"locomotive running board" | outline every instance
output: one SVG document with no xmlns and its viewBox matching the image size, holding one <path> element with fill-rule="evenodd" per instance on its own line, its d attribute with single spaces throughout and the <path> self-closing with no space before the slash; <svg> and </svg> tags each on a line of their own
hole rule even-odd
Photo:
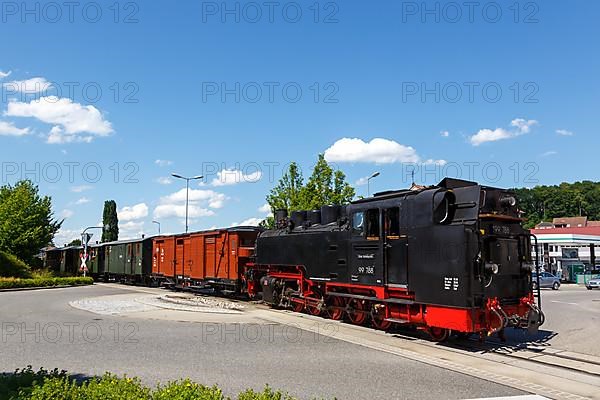
<svg viewBox="0 0 600 400">
<path fill-rule="evenodd" d="M 392 298 L 382 299 L 375 297 L 359 295 L 348 294 L 344 293 L 332 292 L 328 292 L 327 295 L 340 297 L 344 297 L 356 299 L 361 300 L 367 300 L 381 302 L 389 303 L 404 304 L 410 305 L 415 303 L 414 301 L 405 299 L 400 299 Z"/>
</svg>

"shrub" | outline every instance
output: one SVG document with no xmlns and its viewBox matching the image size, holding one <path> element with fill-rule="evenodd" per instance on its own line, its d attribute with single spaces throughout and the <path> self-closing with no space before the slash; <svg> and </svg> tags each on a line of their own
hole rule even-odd
<svg viewBox="0 0 600 400">
<path fill-rule="evenodd" d="M 12 398 L 16 398 L 17 394 L 21 391 L 25 397 L 32 390 L 34 386 L 43 384 L 46 379 L 58 378 L 66 376 L 66 372 L 56 370 L 49 371 L 42 369 L 36 372 L 32 369 L 31 365 L 23 369 L 17 369 L 13 374 L 0 373 L 0 400 L 7 400 Z"/>
<path fill-rule="evenodd" d="M 165 386 L 159 386 L 154 393 L 151 400 L 226 400 L 222 392 L 217 386 L 208 387 L 192 382 L 188 379 L 179 381 L 170 382 Z"/>
<path fill-rule="evenodd" d="M 256 392 L 250 388 L 244 392 L 239 394 L 238 400 L 296 400 L 286 393 L 282 393 L 280 390 L 275 392 L 267 385 L 262 392 Z"/>
<path fill-rule="evenodd" d="M 68 286 L 85 285 L 93 284 L 93 279 L 90 277 L 66 277 L 64 278 L 60 277 L 58 278 L 35 278 L 29 279 L 7 278 L 0 278 L 0 289 L 24 288 L 41 287 Z"/>
<path fill-rule="evenodd" d="M 30 278 L 31 274 L 30 267 L 24 262 L 15 256 L 4 251 L 0 251 L 0 277 Z"/>
</svg>

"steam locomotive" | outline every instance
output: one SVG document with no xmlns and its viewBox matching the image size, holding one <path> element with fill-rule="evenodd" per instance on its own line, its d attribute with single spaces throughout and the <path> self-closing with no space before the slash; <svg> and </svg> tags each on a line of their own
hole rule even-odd
<svg viewBox="0 0 600 400">
<path fill-rule="evenodd" d="M 446 178 L 436 186 L 378 193 L 373 197 L 356 201 L 345 207 L 327 206 L 320 210 L 294 212 L 288 217 L 285 212 L 276 212 L 277 228 L 259 234 L 256 246 L 256 263 L 250 271 L 261 274 L 259 288 L 249 288 L 249 294 L 261 290 L 263 300 L 274 306 L 283 306 L 336 320 L 345 318 L 355 324 L 371 323 L 377 329 L 387 329 L 393 324 L 409 324 L 427 331 L 435 341 L 445 340 L 452 331 L 490 335 L 507 327 L 522 327 L 534 333 L 543 322 L 543 314 L 535 301 L 532 284 L 531 236 L 521 225 L 515 197 L 511 192 L 462 180 Z"/>
<path fill-rule="evenodd" d="M 361 325 L 368 324 L 385 331 L 395 324 L 410 325 L 426 331 L 434 341 L 444 341 L 452 333 L 490 335 L 510 327 L 525 328 L 534 334 L 545 319 L 532 290 L 531 234 L 522 227 L 514 194 L 509 191 L 462 180 L 446 178 L 437 185 L 378 193 L 345 206 L 325 206 L 318 210 L 286 212 L 275 211 L 275 229 L 265 230 L 254 227 L 238 227 L 93 245 L 89 249 L 91 274 L 98 279 L 113 280 L 130 283 L 159 284 L 182 290 L 212 289 L 218 292 L 262 299 L 267 304 Z"/>
</svg>

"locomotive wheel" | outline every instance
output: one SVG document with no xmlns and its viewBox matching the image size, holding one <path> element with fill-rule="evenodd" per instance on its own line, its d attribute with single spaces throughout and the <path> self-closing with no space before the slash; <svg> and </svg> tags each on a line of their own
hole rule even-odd
<svg viewBox="0 0 600 400">
<path fill-rule="evenodd" d="M 428 329 L 428 333 L 433 341 L 438 342 L 443 342 L 447 340 L 449 338 L 450 334 L 450 330 L 445 328 L 431 327 Z"/>
<path fill-rule="evenodd" d="M 344 309 L 345 305 L 343 299 L 337 296 L 331 296 L 327 302 L 328 307 L 327 311 L 327 315 L 330 319 L 335 320 L 341 320 L 344 315 Z"/>
<path fill-rule="evenodd" d="M 346 311 L 347 315 L 350 322 L 356 325 L 361 325 L 365 323 L 369 314 L 364 300 L 357 300 L 353 299 L 347 304 Z"/>
<path fill-rule="evenodd" d="M 386 315 L 386 310 L 385 306 L 381 307 L 373 307 L 371 314 L 371 321 L 373 325 L 376 329 L 383 330 L 387 330 L 391 327 L 392 323 L 389 321 L 385 321 Z"/>
<path fill-rule="evenodd" d="M 313 302 L 309 300 L 306 303 L 306 311 L 310 314 L 316 316 L 317 316 L 321 315 L 322 309 L 322 308 L 316 305 L 312 304 Z M 323 297 L 319 292 L 315 291 L 313 296 L 312 298 L 317 301 L 319 301 L 323 299 Z"/>
<path fill-rule="evenodd" d="M 292 299 L 291 303 L 291 307 L 294 312 L 298 312 L 298 313 L 302 312 L 305 306 L 303 302 L 297 301 L 293 301 Z"/>
</svg>

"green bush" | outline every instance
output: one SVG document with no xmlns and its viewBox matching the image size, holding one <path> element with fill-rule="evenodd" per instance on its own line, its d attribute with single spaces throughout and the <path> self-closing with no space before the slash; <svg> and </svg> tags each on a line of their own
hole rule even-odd
<svg viewBox="0 0 600 400">
<path fill-rule="evenodd" d="M 0 400 L 232 400 L 224 395 L 217 386 L 209 387 L 192 382 L 188 379 L 170 382 L 165 385 L 158 385 L 154 391 L 144 386 L 138 378 L 120 377 L 107 373 L 102 377 L 97 377 L 77 382 L 64 371 L 47 371 L 42 369 L 35 373 L 30 366 L 22 370 L 18 370 L 13 374 L 0 374 Z M 250 389 L 238 395 L 237 400 L 297 400 L 291 396 L 280 391 L 274 391 L 268 385 L 261 393 Z"/>
<path fill-rule="evenodd" d="M 15 256 L 4 251 L 0 251 L 0 277 L 31 278 L 31 273 L 30 268 L 27 264 Z"/>
<path fill-rule="evenodd" d="M 90 277 L 57 277 L 53 278 L 34 278 L 30 279 L 8 278 L 0 278 L 0 289 L 24 288 L 39 287 L 69 286 L 82 285 L 88 285 L 93 284 L 93 279 Z"/>
<path fill-rule="evenodd" d="M 217 386 L 208 387 L 192 382 L 188 379 L 184 380 L 174 382 L 170 382 L 165 386 L 159 386 L 153 394 L 152 396 L 152 400 L 226 400 L 221 390 Z"/>
<path fill-rule="evenodd" d="M 14 398 L 17 398 L 17 394 L 21 391 L 23 396 L 27 396 L 34 386 L 43 384 L 46 379 L 66 377 L 66 372 L 57 370 L 49 371 L 42 369 L 36 372 L 32 369 L 31 365 L 23 369 L 17 369 L 13 374 L 0 373 L 0 400 L 6 400 Z"/>
</svg>

